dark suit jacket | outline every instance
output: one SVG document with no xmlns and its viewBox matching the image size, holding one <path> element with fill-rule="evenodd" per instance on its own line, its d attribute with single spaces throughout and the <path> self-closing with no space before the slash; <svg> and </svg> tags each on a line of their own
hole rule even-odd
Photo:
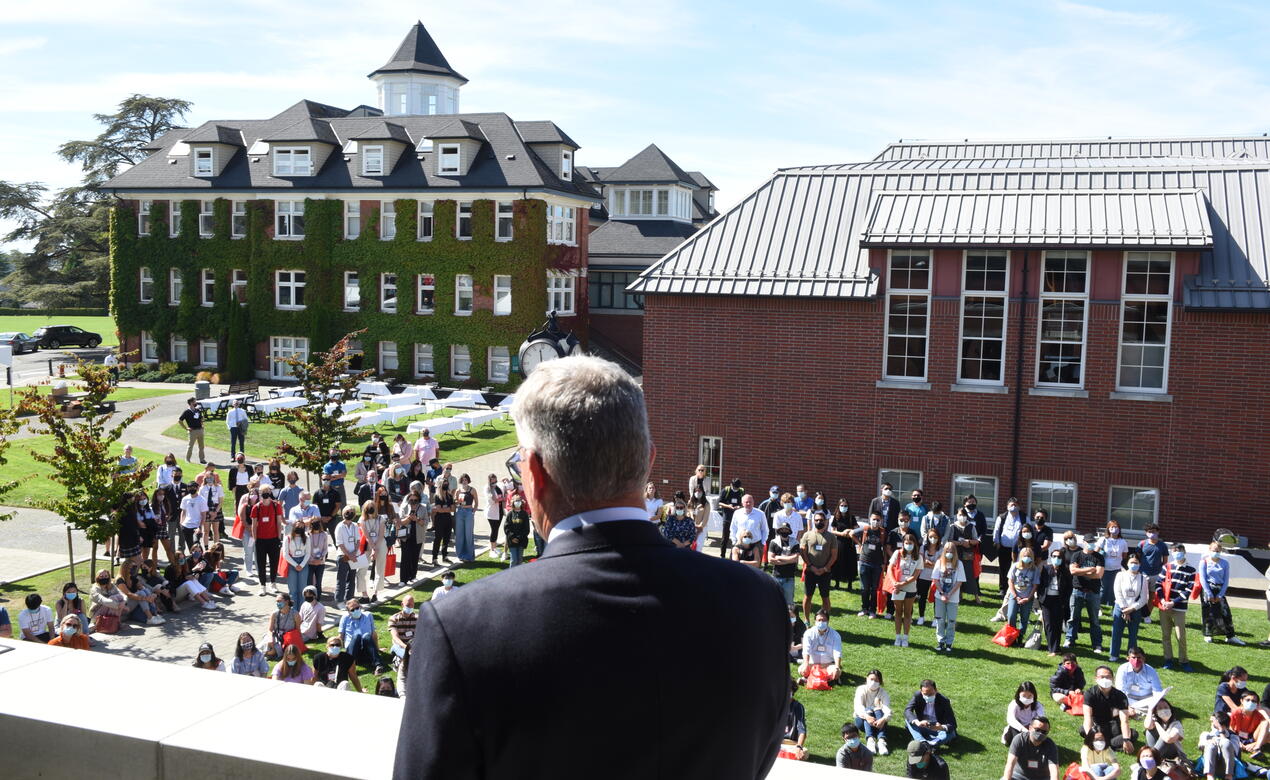
<svg viewBox="0 0 1270 780">
<path fill-rule="evenodd" d="M 898 515 L 903 505 L 899 502 L 895 496 L 891 496 L 889 509 L 885 513 L 882 508 L 884 500 L 884 496 L 877 496 L 871 502 L 869 511 L 870 515 L 877 513 L 883 516 L 884 522 L 884 527 L 888 530 L 895 529 L 898 525 Z"/>
<path fill-rule="evenodd" d="M 445 778 L 568 777 L 597 772 L 608 778 L 763 778 L 773 765 L 786 723 L 789 702 L 788 615 L 780 589 L 763 572 L 671 545 L 650 522 L 636 520 L 587 525 L 550 541 L 543 558 L 467 585 L 441 602 L 427 602 L 420 611 L 396 756 L 395 778 Z"/>
<path fill-rule="evenodd" d="M 937 690 L 934 706 L 936 715 L 935 719 L 938 723 L 949 725 L 956 731 L 957 725 L 955 715 L 949 699 Z M 910 723 L 921 720 L 925 720 L 925 702 L 919 689 L 912 697 L 904 712 L 906 722 Z"/>
</svg>

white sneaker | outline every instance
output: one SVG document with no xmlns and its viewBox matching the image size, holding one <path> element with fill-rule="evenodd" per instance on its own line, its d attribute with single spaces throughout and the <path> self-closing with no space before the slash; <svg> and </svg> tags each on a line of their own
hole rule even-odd
<svg viewBox="0 0 1270 780">
<path fill-rule="evenodd" d="M 902 647 L 903 645 L 902 641 L 902 637 L 896 636 L 894 642 L 894 646 L 898 647 Z"/>
<path fill-rule="evenodd" d="M 993 617 L 990 622 L 1006 622 L 1006 617 L 1004 612 L 999 610 Z"/>
<path fill-rule="evenodd" d="M 903 635 L 902 640 L 902 647 L 909 647 L 909 635 Z"/>
<path fill-rule="evenodd" d="M 218 605 L 216 603 L 208 601 L 210 602 L 204 602 L 201 607 L 206 610 L 213 610 L 218 609 Z"/>
<path fill-rule="evenodd" d="M 876 743 L 876 754 L 885 756 L 889 754 L 888 746 L 885 738 L 879 738 Z"/>
<path fill-rule="evenodd" d="M 1247 644 L 1243 640 L 1236 636 L 1233 636 L 1227 639 L 1227 644 L 1238 646 L 1244 646 Z"/>
<path fill-rule="evenodd" d="M 1205 636 L 1203 640 L 1207 643 L 1212 643 L 1213 639 L 1211 636 Z"/>
<path fill-rule="evenodd" d="M 267 587 L 262 587 L 259 595 L 264 596 L 265 596 L 269 595 L 269 591 Z"/>
<path fill-rule="evenodd" d="M 866 746 L 868 750 L 872 753 L 877 753 L 877 745 L 874 737 L 868 737 L 866 742 Z"/>
<path fill-rule="evenodd" d="M 925 624 L 925 620 L 924 618 L 919 616 L 914 623 L 918 626 L 924 626 Z"/>
<path fill-rule="evenodd" d="M 163 625 L 166 621 L 162 618 L 157 615 L 153 615 L 148 619 L 146 624 L 150 626 L 154 626 Z"/>
</svg>

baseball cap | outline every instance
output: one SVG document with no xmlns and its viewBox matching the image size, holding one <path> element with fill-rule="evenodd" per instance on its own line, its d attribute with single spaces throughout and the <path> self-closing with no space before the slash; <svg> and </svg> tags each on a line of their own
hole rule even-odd
<svg viewBox="0 0 1270 780">
<path fill-rule="evenodd" d="M 918 763 L 927 753 L 929 749 L 927 745 L 923 741 L 917 740 L 909 741 L 907 748 L 908 760 L 908 764 L 912 765 Z"/>
<path fill-rule="evenodd" d="M 774 485 L 769 488 L 769 492 L 772 493 L 779 493 L 780 489 L 778 485 Z"/>
</svg>

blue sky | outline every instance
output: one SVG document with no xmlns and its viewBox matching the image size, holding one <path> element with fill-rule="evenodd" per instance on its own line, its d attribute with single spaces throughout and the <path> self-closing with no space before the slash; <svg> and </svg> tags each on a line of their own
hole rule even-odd
<svg viewBox="0 0 1270 780">
<path fill-rule="evenodd" d="M 454 67 L 470 79 L 460 98 L 465 111 L 505 111 L 515 119 L 553 119 L 582 145 L 578 164 L 615 165 L 654 141 L 685 168 L 704 171 L 720 188 L 721 207 L 741 199 L 777 167 L 867 159 L 895 138 L 987 138 L 1259 133 L 1270 127 L 1270 69 L 1266 68 L 1270 7 L 1248 2 L 1086 4 L 1073 2 L 945 3 L 806 0 L 791 3 L 642 0 L 638 3 L 551 0 L 535 3 L 477 0 L 443 3 L 309 1 L 293 4 L 222 0 L 216 4 L 132 0 L 122 5 L 91 0 L 6 4 L 0 26 L 0 178 L 63 186 L 76 182 L 79 171 L 58 161 L 53 152 L 64 139 L 94 136 L 93 112 L 107 112 L 130 92 L 185 98 L 195 103 L 187 122 L 271 116 L 302 97 L 348 107 L 376 101 L 366 74 L 386 60 L 415 19 L 422 19 Z"/>
</svg>

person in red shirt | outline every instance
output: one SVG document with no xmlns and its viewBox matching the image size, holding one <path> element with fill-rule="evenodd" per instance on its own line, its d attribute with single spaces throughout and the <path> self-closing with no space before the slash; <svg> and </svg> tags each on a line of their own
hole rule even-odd
<svg viewBox="0 0 1270 780">
<path fill-rule="evenodd" d="M 57 646 L 80 650 L 90 650 L 90 640 L 82 631 L 82 626 L 77 614 L 68 614 L 62 619 L 57 636 L 48 642 L 49 646 Z"/>
<path fill-rule="evenodd" d="M 1267 742 L 1267 733 L 1270 729 L 1270 713 L 1260 706 L 1259 696 L 1253 691 L 1245 689 L 1240 698 L 1240 707 L 1231 712 L 1230 730 L 1237 738 L 1241 752 L 1246 753 L 1248 758 L 1255 758 L 1261 753 Z"/>
<path fill-rule="evenodd" d="M 281 546 L 281 521 L 283 517 L 282 504 L 274 499 L 271 487 L 261 487 L 260 500 L 251 510 L 251 535 L 255 540 L 257 571 L 261 588 L 261 596 L 277 592 L 276 580 Z"/>
</svg>

